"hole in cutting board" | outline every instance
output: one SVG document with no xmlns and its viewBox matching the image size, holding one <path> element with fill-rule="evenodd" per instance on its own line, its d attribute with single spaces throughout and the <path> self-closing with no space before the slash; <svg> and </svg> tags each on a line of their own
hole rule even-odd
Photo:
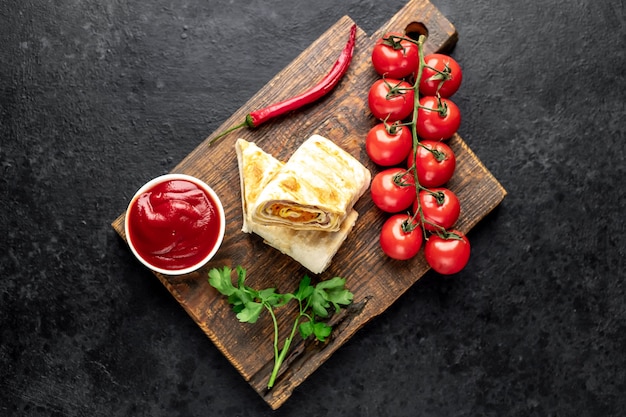
<svg viewBox="0 0 626 417">
<path fill-rule="evenodd" d="M 417 41 L 421 35 L 428 37 L 428 29 L 423 23 L 419 22 L 411 22 L 406 26 L 405 31 L 406 36 Z"/>
</svg>

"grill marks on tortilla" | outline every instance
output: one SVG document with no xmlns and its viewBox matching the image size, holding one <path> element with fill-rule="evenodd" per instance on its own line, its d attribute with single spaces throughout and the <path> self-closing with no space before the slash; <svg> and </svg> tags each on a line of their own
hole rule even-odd
<svg viewBox="0 0 626 417">
<path fill-rule="evenodd" d="M 354 157 L 331 141 L 319 135 L 313 135 L 301 145 L 259 195 L 251 215 L 256 223 L 268 225 L 283 225 L 301 230 L 314 230 L 337 231 L 355 203 L 368 188 L 371 178 L 370 172 Z M 291 206 L 286 210 L 271 206 L 278 203 Z"/>
</svg>

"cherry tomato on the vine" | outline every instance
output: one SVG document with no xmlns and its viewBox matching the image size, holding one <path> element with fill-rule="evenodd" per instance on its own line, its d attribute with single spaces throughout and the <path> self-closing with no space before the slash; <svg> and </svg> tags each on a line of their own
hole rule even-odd
<svg viewBox="0 0 626 417">
<path fill-rule="evenodd" d="M 386 212 L 391 213 L 397 213 L 405 210 L 411 206 L 417 197 L 413 174 L 400 167 L 395 167 L 384 170 L 375 175 L 371 182 L 370 189 L 372 200 L 377 207 Z M 396 182 L 401 182 L 401 186 Z"/>
<path fill-rule="evenodd" d="M 388 78 L 375 80 L 368 93 L 368 103 L 370 110 L 375 117 L 381 120 L 385 120 L 390 123 L 404 119 L 412 114 L 414 106 L 414 91 L 408 82 L 396 79 Z"/>
<path fill-rule="evenodd" d="M 451 100 L 444 98 L 438 98 L 434 96 L 423 96 L 419 101 L 418 117 L 416 127 L 418 136 L 425 140 L 442 140 L 449 139 L 459 128 L 461 121 L 461 116 L 459 108 Z"/>
<path fill-rule="evenodd" d="M 408 126 L 398 126 L 394 124 L 389 125 L 384 123 L 379 123 L 370 129 L 366 137 L 366 151 L 371 160 L 375 163 L 381 166 L 390 166 L 397 165 L 405 161 L 409 153 L 412 149 L 413 142 L 411 130 Z"/>
<path fill-rule="evenodd" d="M 406 77 L 414 73 L 419 63 L 418 46 L 414 43 L 408 40 L 406 36 L 398 32 L 390 32 L 377 40 L 372 50 L 371 59 L 373 66 L 377 73 L 386 77 L 401 79 Z"/>
<path fill-rule="evenodd" d="M 419 86 L 420 93 L 425 96 L 434 96 L 438 94 L 442 97 L 451 97 L 459 88 L 462 81 L 462 71 L 460 66 L 457 61 L 447 55 L 435 53 L 424 56 L 425 66 L 422 71 L 422 75 Z"/>
<path fill-rule="evenodd" d="M 458 273 L 465 267 L 469 259 L 471 250 L 469 241 L 464 234 L 456 230 L 452 230 L 443 234 L 434 234 L 430 236 L 426 242 L 424 250 L 425 259 L 432 269 L 441 274 L 446 275 Z"/>
<path fill-rule="evenodd" d="M 455 224 L 459 217 L 460 213 L 460 201 L 454 192 L 446 188 L 432 188 L 428 190 L 421 190 L 418 195 L 418 199 L 414 202 L 413 207 L 414 213 L 418 208 L 418 202 L 425 220 L 424 225 L 424 229 L 432 231 L 441 231 L 441 228 L 445 229 L 449 229 Z"/>
<path fill-rule="evenodd" d="M 395 214 L 386 220 L 381 229 L 380 238 L 380 245 L 384 253 L 391 258 L 398 260 L 406 260 L 415 256 L 419 251 L 423 242 L 423 236 L 421 228 L 416 224 L 411 222 L 411 216 L 404 214 Z"/>
<path fill-rule="evenodd" d="M 454 153 L 450 147 L 444 142 L 423 140 L 418 147 L 415 160 L 413 160 L 413 154 L 409 155 L 407 162 L 409 168 L 415 164 L 419 183 L 421 186 L 429 188 L 442 186 L 452 178 L 456 167 L 456 158 Z"/>
</svg>

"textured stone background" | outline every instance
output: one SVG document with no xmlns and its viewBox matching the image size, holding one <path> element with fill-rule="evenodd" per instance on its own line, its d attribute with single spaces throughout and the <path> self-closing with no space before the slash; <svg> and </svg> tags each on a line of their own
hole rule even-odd
<svg viewBox="0 0 626 417">
<path fill-rule="evenodd" d="M 131 2 L 122 0 L 47 1 L 3 0 L 0 11 L 0 416 L 573 416 L 620 416 L 626 408 L 625 184 L 626 130 L 626 5 L 623 0 L 489 1 L 432 0 L 458 29 L 460 40 L 453 54 L 465 69 L 464 85 L 455 98 L 465 116 L 460 134 L 510 193 L 501 206 L 470 233 L 474 254 L 468 267 L 453 279 L 427 274 L 384 314 L 370 323 L 305 382 L 279 411 L 272 412 L 153 276 L 138 264 L 110 226 L 142 182 L 170 170 L 233 112 L 340 17 L 349 14 L 366 32 L 371 33 L 405 5 L 403 0 L 234 1 L 207 0 Z"/>
</svg>

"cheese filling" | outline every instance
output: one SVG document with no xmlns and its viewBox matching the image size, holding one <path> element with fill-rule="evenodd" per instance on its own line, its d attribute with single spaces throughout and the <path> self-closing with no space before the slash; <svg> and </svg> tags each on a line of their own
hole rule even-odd
<svg viewBox="0 0 626 417">
<path fill-rule="evenodd" d="M 311 223 L 324 218 L 323 213 L 318 210 L 312 211 L 302 207 L 278 203 L 274 203 L 266 208 L 266 212 L 269 216 L 280 217 L 278 218 L 288 219 L 293 222 L 302 223 Z"/>
</svg>

